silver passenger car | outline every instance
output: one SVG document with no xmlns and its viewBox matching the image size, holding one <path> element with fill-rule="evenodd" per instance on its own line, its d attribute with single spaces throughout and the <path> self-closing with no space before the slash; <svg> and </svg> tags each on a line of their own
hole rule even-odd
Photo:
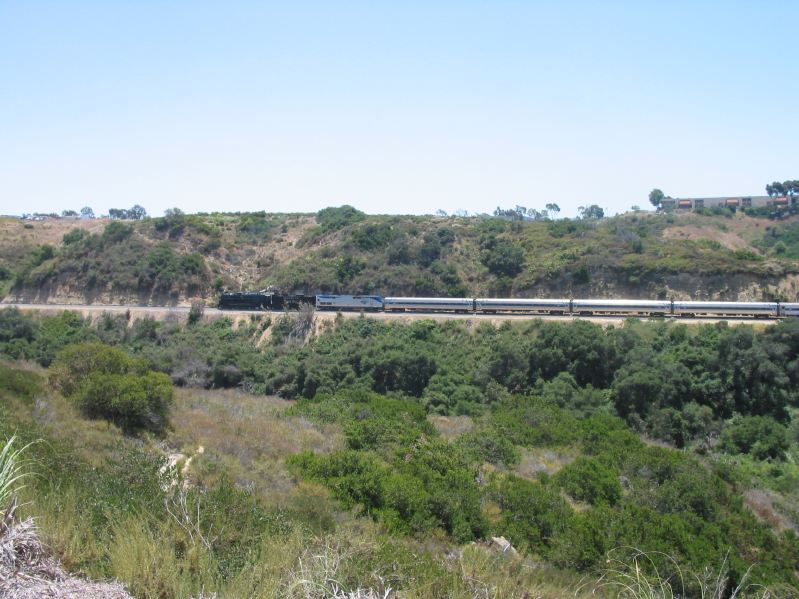
<svg viewBox="0 0 799 599">
<path fill-rule="evenodd" d="M 409 310 L 428 311 L 440 311 L 471 312 L 474 308 L 474 298 L 421 298 L 399 297 L 386 297 L 384 300 L 384 309 L 387 311 L 405 311 Z"/>
<path fill-rule="evenodd" d="M 789 303 L 780 303 L 780 312 L 779 316 L 792 316 L 794 317 L 799 316 L 799 303 Z"/>
<path fill-rule="evenodd" d="M 570 300 L 566 299 L 510 299 L 488 298 L 477 298 L 475 301 L 475 310 L 479 312 L 531 312 L 547 314 L 563 314 L 570 312 Z"/>
<path fill-rule="evenodd" d="M 673 305 L 673 311 L 675 315 L 686 316 L 746 316 L 777 317 L 779 304 L 775 302 L 734 302 L 712 301 L 675 301 Z"/>
<path fill-rule="evenodd" d="M 617 314 L 621 315 L 625 314 L 636 315 L 664 316 L 671 313 L 671 302 L 667 300 L 585 300 L 575 299 L 572 303 L 572 312 L 576 314 Z"/>
</svg>

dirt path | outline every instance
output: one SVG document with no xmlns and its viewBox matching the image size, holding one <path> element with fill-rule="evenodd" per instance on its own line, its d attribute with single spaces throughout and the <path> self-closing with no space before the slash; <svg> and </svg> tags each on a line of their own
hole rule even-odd
<svg viewBox="0 0 799 599">
<path fill-rule="evenodd" d="M 439 320 L 463 320 L 471 322 L 489 322 L 497 324 L 507 321 L 522 321 L 538 319 L 553 321 L 565 321 L 586 320 L 604 325 L 622 325 L 629 317 L 619 316 L 565 316 L 518 314 L 467 314 L 445 313 L 387 313 L 377 312 L 364 314 L 365 317 L 388 321 L 409 322 L 426 319 Z M 3 303 L 0 307 L 15 307 L 24 312 L 33 311 L 54 314 L 67 310 L 77 312 L 88 318 L 97 318 L 104 313 L 117 314 L 129 313 L 131 320 L 148 317 L 158 320 L 173 318 L 181 320 L 188 318 L 189 307 L 163 307 L 112 305 L 44 304 L 27 304 Z M 247 311 L 243 310 L 220 310 L 216 308 L 206 308 L 204 312 L 204 320 L 213 320 L 226 317 L 237 323 L 256 315 L 278 315 L 280 312 Z M 675 321 L 687 324 L 703 324 L 717 322 L 723 320 L 733 325 L 743 324 L 770 325 L 780 321 L 776 319 L 764 319 L 684 318 L 674 318 Z M 317 311 L 314 316 L 318 324 L 334 321 L 338 313 Z M 343 318 L 357 318 L 362 316 L 357 312 L 341 312 Z M 656 321 L 664 320 L 659 318 L 641 318 L 637 320 Z"/>
</svg>

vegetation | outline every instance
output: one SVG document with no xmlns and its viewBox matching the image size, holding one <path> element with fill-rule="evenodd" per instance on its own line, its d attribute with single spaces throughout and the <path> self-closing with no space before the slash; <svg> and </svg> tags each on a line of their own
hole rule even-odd
<svg viewBox="0 0 799 599">
<path fill-rule="evenodd" d="M 22 489 L 22 480 L 26 474 L 23 469 L 22 462 L 22 455 L 26 448 L 15 448 L 14 445 L 16 439 L 13 435 L 5 441 L 0 451 L 0 510 L 6 511 L 11 504 L 12 500 Z"/>
<path fill-rule="evenodd" d="M 526 592 L 555 599 L 564 589 L 577 587 L 578 577 L 546 567 L 534 570 L 523 567 L 521 558 L 500 554 L 483 545 L 465 547 L 454 559 L 444 559 L 445 546 L 439 542 L 418 542 L 410 538 L 394 536 L 338 511 L 322 491 L 305 483 L 281 506 L 237 487 L 224 475 L 213 474 L 213 465 L 228 456 L 223 453 L 197 455 L 190 485 L 184 487 L 179 470 L 165 470 L 156 445 L 122 436 L 113 425 L 79 419 L 66 401 L 47 392 L 47 384 L 40 374 L 3 365 L 0 384 L 0 439 L 18 430 L 20 442 L 42 439 L 27 450 L 32 475 L 20 499 L 27 514 L 35 516 L 44 539 L 67 568 L 95 578 L 121 579 L 136 597 L 195 597 L 212 592 L 224 597 L 283 598 L 333 598 L 361 588 L 363 597 L 383 596 L 389 589 L 422 599 L 445 597 L 468 599 L 487 593 L 497 597 L 519 597 Z M 7 373 L 26 382 L 16 387 L 35 389 L 36 400 L 7 386 Z M 280 418 L 270 412 L 260 417 L 283 428 L 301 422 L 298 417 Z M 189 399 L 176 417 L 181 420 L 194 414 L 196 402 Z M 178 426 L 174 434 L 186 434 L 197 429 L 188 423 Z M 575 596 L 589 597 L 589 590 Z"/>
<path fill-rule="evenodd" d="M 105 300 L 165 303 L 211 297 L 223 289 L 253 289 L 273 285 L 287 292 L 379 293 L 385 295 L 507 295 L 530 296 L 606 295 L 610 287 L 627 296 L 656 297 L 677 293 L 737 299 L 754 281 L 763 297 L 791 299 L 785 283 L 799 268 L 792 217 L 776 223 L 767 210 L 747 209 L 746 214 L 711 208 L 695 213 L 633 213 L 607 218 L 599 205 L 583 206 L 577 219 L 558 219 L 555 203 L 541 210 L 523 207 L 498 208 L 494 215 L 436 217 L 367 215 L 350 206 L 323 209 L 314 215 L 284 215 L 261 212 L 242 214 L 186 214 L 174 208 L 163 217 L 137 220 L 89 221 L 47 222 L 61 233 L 53 236 L 43 223 L 31 224 L 25 235 L 10 232 L 0 240 L 0 272 L 6 289 L 23 299 L 65 294 L 84 296 L 87 301 Z M 4 225 L 22 229 L 19 222 L 9 221 Z"/>
<path fill-rule="evenodd" d="M 59 353 L 53 365 L 52 383 L 56 388 L 73 401 L 86 416 L 93 418 L 106 418 L 128 432 L 144 429 L 158 432 L 166 426 L 173 397 L 172 384 L 167 375 L 149 370 L 143 360 L 131 358 L 119 349 L 98 343 L 83 343 L 69 346 Z"/>
<path fill-rule="evenodd" d="M 761 281 L 764 296 L 784 298 L 787 287 L 769 287 L 797 267 L 799 237 L 790 218 L 778 223 L 738 213 L 604 217 L 599 206 L 584 206 L 580 219 L 553 219 L 557 205 L 541 211 L 518 207 L 480 218 L 369 216 L 347 206 L 292 217 L 265 213 L 189 215 L 173 208 L 163 217 L 88 226 L 77 221 L 44 237 L 40 225 L 12 230 L 22 240 L 0 245 L 0 282 L 22 296 L 73 283 L 79 274 L 93 294 L 193 302 L 188 324 L 107 314 L 92 322 L 72 313 L 33 318 L 13 309 L 0 310 L 0 356 L 15 363 L 0 363 L 0 438 L 45 439 L 29 449 L 34 472 L 23 495 L 50 545 L 69 569 L 124 580 L 138 597 L 190 597 L 212 590 L 223 596 L 331 596 L 360 588 L 381 596 L 390 588 L 411 597 L 615 596 L 626 583 L 687 596 L 756 592 L 750 585 L 796 584 L 795 564 L 799 562 L 799 323 L 790 320 L 770 327 L 629 322 L 604 328 L 588 322 L 529 321 L 497 326 L 483 322 L 417 320 L 408 325 L 360 317 L 317 323 L 312 310 L 282 315 L 257 314 L 235 324 L 204 313 L 201 298 L 225 287 L 274 284 L 288 290 L 460 295 L 562 294 L 614 285 L 666 297 L 687 271 L 710 280 Z M 515 549 L 492 550 L 490 538 L 503 536 Z"/>
<path fill-rule="evenodd" d="M 212 454 L 198 458 L 196 486 L 183 500 L 192 514 L 197 502 L 211 511 L 200 526 L 199 551 L 217 570 L 201 570 L 217 586 L 251 566 L 265 535 L 284 540 L 284 534 L 341 534 L 332 515 L 341 509 L 374 522 L 375 534 L 390 545 L 385 560 L 401 560 L 402 548 L 434 537 L 445 544 L 460 544 L 502 535 L 523 553 L 563 570 L 600 575 L 608 551 L 627 545 L 652 553 L 648 575 L 676 576 L 675 563 L 693 573 L 725 565 L 733 588 L 747 576 L 753 584 L 794 583 L 794 564 L 799 557 L 793 502 L 799 497 L 799 470 L 790 458 L 797 450 L 792 419 L 797 403 L 795 366 L 799 349 L 799 324 L 789 321 L 761 330 L 740 326 L 629 322 L 620 328 L 604 328 L 585 322 L 542 322 L 469 328 L 458 322 L 417 321 L 408 326 L 365 318 L 344 319 L 304 345 L 281 333 L 262 344 L 263 330 L 294 327 L 256 318 L 234 330 L 226 320 L 183 326 L 140 320 L 129 326 L 124 318 L 107 317 L 95 324 L 64 316 L 32 319 L 14 310 L 0 311 L 0 353 L 52 365 L 50 380 L 81 413 L 95 417 L 84 401 L 108 408 L 102 397 L 138 406 L 135 374 L 158 370 L 179 385 L 189 387 L 235 387 L 299 398 L 267 431 L 283 431 L 289 422 L 304 422 L 341 440 L 330 446 L 288 444 L 278 463 L 267 467 L 263 461 L 274 450 L 237 450 L 233 464 L 223 453 L 241 442 L 213 441 Z M 6 418 L 18 418 L 41 392 L 43 381 L 15 370 L 3 387 L 17 399 Z M 782 498 L 761 522 L 744 501 L 746 491 L 762 487 Z M 469 419 L 470 428 L 445 439 L 430 422 L 431 413 Z M 166 439 L 189 439 L 199 423 L 180 411 L 172 415 L 177 431 L 155 426 Z M 291 479 L 328 499 L 308 503 L 289 491 L 275 496 L 276 480 Z M 232 526 L 217 510 L 245 519 L 234 527 L 237 541 L 215 540 L 210 531 Z M 114 412 L 101 415 L 127 430 L 140 431 L 150 425 Z M 178 542 L 171 524 L 146 538 L 167 548 Z M 533 460 L 543 450 L 565 456 L 555 468 Z M 788 532 L 777 532 L 767 523 L 777 516 L 787 523 Z M 684 450 L 647 445 L 640 433 Z M 224 473 L 236 473 L 251 492 L 238 489 Z M 80 566 L 105 575 L 111 571 L 88 560 Z M 124 532 L 102 525 L 94 544 L 106 535 Z M 128 476 L 151 476 L 126 464 Z M 65 347 L 54 359 L 43 347 Z M 433 555 L 423 568 L 443 567 Z M 141 539 L 142 533 L 126 528 L 123 535 Z M 693 593 L 700 584 L 691 578 L 686 587 Z M 142 574 L 131 570 L 123 578 L 133 580 Z M 35 435 L 55 434 L 36 428 Z"/>
</svg>

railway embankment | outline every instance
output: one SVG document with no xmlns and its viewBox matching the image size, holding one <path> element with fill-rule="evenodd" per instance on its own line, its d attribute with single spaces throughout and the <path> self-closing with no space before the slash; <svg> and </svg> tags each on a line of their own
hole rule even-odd
<svg viewBox="0 0 799 599">
<path fill-rule="evenodd" d="M 519 222 L 485 216 L 463 217 L 366 215 L 350 207 L 338 207 L 312 214 L 182 214 L 139 221 L 95 221 L 52 220 L 40 222 L 0 219 L 0 294 L 8 301 L 29 303 L 114 304 L 185 306 L 200 298 L 212 303 L 222 290 L 255 290 L 271 286 L 287 293 L 375 293 L 387 296 L 494 297 L 571 297 L 748 301 L 799 299 L 799 221 L 792 217 L 781 221 L 733 212 L 662 214 L 636 212 L 603 219 L 568 219 Z"/>
</svg>

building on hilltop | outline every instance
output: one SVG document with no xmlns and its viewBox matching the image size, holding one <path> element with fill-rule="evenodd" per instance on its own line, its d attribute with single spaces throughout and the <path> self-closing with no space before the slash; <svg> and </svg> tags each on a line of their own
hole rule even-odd
<svg viewBox="0 0 799 599">
<path fill-rule="evenodd" d="M 660 208 L 664 210 L 670 210 L 675 209 L 679 210 L 709 208 L 718 207 L 751 208 L 756 208 L 772 206 L 776 207 L 787 206 L 791 204 L 790 198 L 783 196 L 776 197 L 766 196 L 735 196 L 733 197 L 689 198 L 664 198 L 661 203 Z"/>
</svg>

